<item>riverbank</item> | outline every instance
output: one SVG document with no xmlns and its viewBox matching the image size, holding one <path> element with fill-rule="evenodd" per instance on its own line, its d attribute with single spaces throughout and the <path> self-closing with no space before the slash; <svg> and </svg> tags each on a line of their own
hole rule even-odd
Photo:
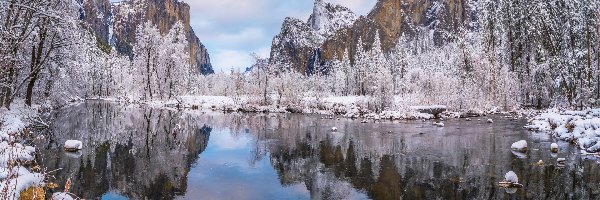
<svg viewBox="0 0 600 200">
<path fill-rule="evenodd" d="M 551 109 L 546 112 L 531 118 L 525 128 L 536 131 L 549 133 L 554 137 L 571 143 L 577 145 L 577 147 L 585 151 L 584 153 L 596 153 L 600 152 L 600 109 L 590 109 L 578 111 Z"/>
<path fill-rule="evenodd" d="M 281 102 L 274 99 L 272 104 L 264 105 L 258 100 L 246 96 L 242 97 L 212 96 L 181 96 L 170 100 L 157 100 L 133 102 L 120 98 L 111 97 L 93 98 L 96 100 L 102 100 L 125 103 L 140 104 L 144 104 L 156 108 L 171 108 L 220 111 L 225 112 L 251 112 L 274 113 L 292 113 L 315 114 L 348 118 L 361 118 L 377 120 L 381 119 L 398 120 L 434 119 L 442 117 L 461 118 L 484 116 L 490 114 L 510 114 L 521 117 L 530 115 L 533 112 L 529 110 L 519 110 L 513 109 L 509 111 L 505 111 L 498 107 L 492 107 L 488 109 L 462 109 L 450 108 L 444 105 L 425 104 L 414 104 L 399 96 L 395 97 L 393 102 L 389 106 L 382 110 L 380 108 L 376 98 L 367 96 L 331 96 L 319 98 L 311 97 L 303 97 L 294 102 Z"/>
<path fill-rule="evenodd" d="M 46 176 L 39 167 L 33 166 L 33 162 L 36 150 L 36 148 L 26 145 L 26 138 L 31 132 L 27 129 L 38 115 L 37 111 L 39 107 L 36 106 L 32 108 L 25 105 L 22 100 L 17 100 L 12 105 L 10 110 L 5 108 L 0 108 L 0 194 L 0 199 L 19 199 L 23 191 L 27 190 L 24 195 L 30 195 L 26 197 L 32 197 L 42 195 L 32 191 L 39 191 L 39 188 L 44 186 L 44 181 Z"/>
</svg>

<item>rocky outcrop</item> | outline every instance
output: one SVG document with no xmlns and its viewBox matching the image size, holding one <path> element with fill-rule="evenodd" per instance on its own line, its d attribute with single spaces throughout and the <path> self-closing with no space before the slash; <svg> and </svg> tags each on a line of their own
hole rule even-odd
<svg viewBox="0 0 600 200">
<path fill-rule="evenodd" d="M 356 20 L 356 15 L 347 8 L 337 5 L 330 4 L 320 0 L 315 0 L 313 12 L 307 22 L 292 18 L 286 18 L 282 25 L 281 32 L 273 39 L 269 63 L 278 66 L 291 66 L 295 70 L 306 74 L 310 74 L 314 71 L 314 67 L 320 60 L 320 53 L 319 48 L 327 38 L 334 34 L 337 30 L 349 27 Z"/>
<path fill-rule="evenodd" d="M 309 26 L 314 30 L 320 32 L 328 32 L 323 34 L 325 38 L 318 47 L 312 49 L 312 53 L 306 53 L 302 48 L 289 48 L 295 45 L 289 45 L 285 48 L 281 48 L 281 45 L 277 46 L 275 41 L 290 36 L 283 34 L 286 27 L 282 27 L 282 33 L 277 36 L 274 41 L 271 54 L 271 61 L 283 60 L 291 52 L 298 52 L 296 60 L 319 60 L 315 64 L 322 65 L 332 59 L 341 59 L 345 50 L 349 52 L 352 63 L 359 38 L 363 42 L 362 46 L 367 50 L 371 48 L 376 34 L 379 30 L 382 49 L 385 53 L 390 52 L 395 46 L 399 38 L 403 35 L 410 37 L 415 36 L 419 29 L 433 31 L 435 44 L 441 44 L 452 39 L 452 34 L 457 32 L 469 18 L 466 0 L 380 0 L 367 16 L 362 16 L 352 21 L 349 25 L 337 26 L 331 29 L 318 29 L 319 20 L 312 19 L 320 12 L 319 16 L 334 16 L 337 11 L 336 9 L 323 9 L 318 6 L 325 3 L 320 0 L 316 0 L 313 14 L 309 20 L 310 24 L 317 24 L 317 26 Z M 314 68 L 315 66 L 301 66 L 309 62 L 292 62 L 291 68 L 297 69 Z"/>
<path fill-rule="evenodd" d="M 207 50 L 196 35 L 190 25 L 190 8 L 188 4 L 175 0 L 128 0 L 117 3 L 110 4 L 108 0 L 92 0 L 83 2 L 83 14 L 82 18 L 94 32 L 101 41 L 114 47 L 119 53 L 130 56 L 133 56 L 133 44 L 135 44 L 135 35 L 137 27 L 144 22 L 149 21 L 156 25 L 163 35 L 167 33 L 177 21 L 181 21 L 184 25 L 189 44 L 190 62 L 197 65 L 202 74 L 214 73 Z"/>
</svg>

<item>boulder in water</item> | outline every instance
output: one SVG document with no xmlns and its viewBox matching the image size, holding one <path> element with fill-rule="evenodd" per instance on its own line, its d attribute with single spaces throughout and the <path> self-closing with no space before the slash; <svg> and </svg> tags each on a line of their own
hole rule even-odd
<svg viewBox="0 0 600 200">
<path fill-rule="evenodd" d="M 527 142 L 525 140 L 521 140 L 517 142 L 516 142 L 511 145 L 511 149 L 518 152 L 526 152 L 528 150 L 527 147 Z"/>
<path fill-rule="evenodd" d="M 65 143 L 64 147 L 66 151 L 70 151 L 72 152 L 81 150 L 83 147 L 83 143 L 81 141 L 75 140 L 67 140 Z"/>
<path fill-rule="evenodd" d="M 559 147 L 557 143 L 552 143 L 550 149 L 552 153 L 558 153 L 559 151 Z"/>
</svg>

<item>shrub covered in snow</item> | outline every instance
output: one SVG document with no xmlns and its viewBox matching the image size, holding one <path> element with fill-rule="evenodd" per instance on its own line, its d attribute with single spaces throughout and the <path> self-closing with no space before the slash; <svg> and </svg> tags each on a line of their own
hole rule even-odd
<svg viewBox="0 0 600 200">
<path fill-rule="evenodd" d="M 24 132 L 29 124 L 26 119 L 33 117 L 36 112 L 32 109 L 24 106 L 23 102 L 19 101 L 11 106 L 11 110 L 4 108 L 0 108 L 0 134 L 1 138 L 0 143 L 0 199 L 19 199 L 20 192 L 31 186 L 41 186 L 44 182 L 44 175 L 40 173 L 33 173 L 23 166 L 25 164 L 34 160 L 35 147 L 27 146 L 20 144 L 18 138 Z"/>
</svg>

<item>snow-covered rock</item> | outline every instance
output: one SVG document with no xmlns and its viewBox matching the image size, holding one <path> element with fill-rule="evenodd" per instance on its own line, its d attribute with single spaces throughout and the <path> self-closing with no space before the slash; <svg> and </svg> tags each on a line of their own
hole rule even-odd
<svg viewBox="0 0 600 200">
<path fill-rule="evenodd" d="M 557 143 L 552 143 L 550 147 L 551 152 L 556 153 L 559 151 L 559 147 Z"/>
<path fill-rule="evenodd" d="M 513 183 L 519 183 L 519 181 L 518 177 L 515 172 L 511 171 L 510 171 L 505 174 L 505 181 Z"/>
<path fill-rule="evenodd" d="M 443 127 L 446 125 L 444 123 L 440 122 L 434 122 L 433 125 L 439 127 Z"/>
<path fill-rule="evenodd" d="M 337 132 L 338 128 L 337 130 L 337 127 L 332 127 L 331 130 L 333 132 Z"/>
<path fill-rule="evenodd" d="M 334 34 L 338 30 L 351 26 L 357 18 L 357 15 L 355 14 L 349 9 L 345 7 L 328 3 L 323 0 L 315 0 L 314 5 L 313 12 L 309 18 L 308 25 L 316 32 L 324 38 L 326 38 Z"/>
<path fill-rule="evenodd" d="M 582 111 L 566 111 L 550 110 L 546 113 L 543 113 L 530 119 L 528 123 L 524 128 L 532 130 L 551 133 L 555 137 L 562 140 L 575 143 L 580 148 L 588 152 L 593 153 L 600 151 L 600 109 L 590 109 Z"/>
<path fill-rule="evenodd" d="M 526 152 L 527 150 L 527 142 L 525 140 L 521 140 L 517 142 L 516 142 L 511 145 L 511 149 L 515 151 L 522 152 Z"/>
<path fill-rule="evenodd" d="M 81 150 L 83 147 L 83 143 L 81 141 L 75 140 L 67 140 L 66 142 L 65 140 L 64 148 L 69 151 L 74 151 Z"/>
<path fill-rule="evenodd" d="M 488 119 L 487 122 L 488 123 L 493 123 L 493 120 L 492 119 Z"/>
<path fill-rule="evenodd" d="M 67 193 L 63 192 L 57 192 L 52 195 L 52 200 L 73 200 L 73 197 Z"/>
<path fill-rule="evenodd" d="M 564 158 L 558 158 L 557 161 L 558 164 L 561 165 L 565 165 L 566 161 L 566 159 Z"/>
<path fill-rule="evenodd" d="M 36 149 L 35 147 L 30 146 L 26 146 L 23 148 L 31 153 L 35 153 Z"/>
</svg>

